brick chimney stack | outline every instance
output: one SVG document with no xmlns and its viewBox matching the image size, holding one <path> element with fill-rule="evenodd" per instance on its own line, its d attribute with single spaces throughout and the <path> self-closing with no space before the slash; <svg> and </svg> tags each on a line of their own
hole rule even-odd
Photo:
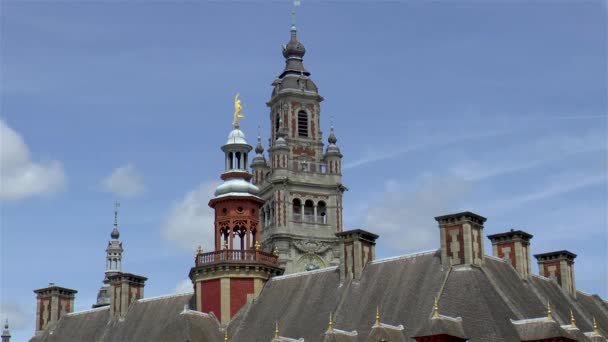
<svg viewBox="0 0 608 342">
<path fill-rule="evenodd" d="M 37 296 L 36 333 L 39 333 L 47 329 L 53 328 L 64 314 L 73 312 L 75 295 L 78 291 L 58 286 L 51 282 L 48 287 L 36 290 L 33 291 Z"/>
<path fill-rule="evenodd" d="M 107 276 L 110 284 L 110 313 L 112 317 L 124 317 L 126 314 L 130 305 L 135 301 L 143 298 L 145 282 L 148 278 L 141 276 L 128 273 L 118 273 Z"/>
<path fill-rule="evenodd" d="M 538 262 L 539 274 L 542 276 L 556 280 L 559 285 L 573 296 L 576 297 L 576 291 L 574 271 L 574 260 L 577 255 L 566 250 L 557 251 L 534 255 Z"/>
<path fill-rule="evenodd" d="M 441 257 L 442 263 L 450 265 L 468 264 L 483 265 L 484 261 L 484 252 L 483 225 L 486 220 L 486 218 L 468 211 L 464 212 L 435 217 L 435 220 L 439 223 L 441 247 Z"/>
<path fill-rule="evenodd" d="M 526 278 L 530 273 L 531 268 L 530 247 L 530 240 L 532 239 L 533 235 L 520 230 L 515 230 L 511 229 L 509 232 L 490 235 L 488 237 L 492 243 L 494 257 L 502 258 L 507 261 L 515 268 L 522 278 Z"/>
<path fill-rule="evenodd" d="M 359 229 L 336 233 L 336 235 L 340 240 L 340 246 L 341 250 L 340 255 L 340 277 L 342 281 L 350 277 L 357 280 L 361 278 L 361 275 L 366 264 L 375 259 L 375 242 L 378 237 L 378 235 Z"/>
</svg>

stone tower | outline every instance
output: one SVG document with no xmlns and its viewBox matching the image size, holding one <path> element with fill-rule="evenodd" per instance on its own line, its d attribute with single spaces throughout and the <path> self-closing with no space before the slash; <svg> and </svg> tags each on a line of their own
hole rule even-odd
<svg viewBox="0 0 608 342">
<path fill-rule="evenodd" d="M 259 188 L 250 182 L 252 176 L 247 169 L 248 154 L 252 149 L 245 139 L 244 133 L 236 126 L 229 135 L 228 140 L 222 148 L 225 154 L 225 171 L 221 176 L 223 183 L 217 187 L 214 196 L 208 204 L 215 211 L 214 234 L 214 251 L 204 253 L 200 247 L 195 256 L 195 265 L 190 271 L 189 277 L 192 281 L 195 292 L 195 310 L 203 312 L 213 312 L 222 324 L 227 324 L 243 305 L 258 296 L 265 282 L 273 276 L 282 274 L 283 270 L 279 268 L 277 256 L 267 251 L 263 251 L 259 242 L 259 237 L 262 229 L 259 224 L 259 212 L 264 202 L 258 195 Z"/>
<path fill-rule="evenodd" d="M 111 238 L 106 249 L 106 266 L 103 284 L 98 293 L 97 302 L 91 307 L 95 308 L 110 305 L 110 284 L 109 277 L 113 275 L 121 273 L 122 269 L 122 255 L 123 251 L 122 242 L 119 240 L 120 234 L 118 230 L 117 211 L 119 204 L 116 202 L 114 216 L 114 226 L 111 234 Z"/>
<path fill-rule="evenodd" d="M 341 152 L 336 144 L 337 140 L 332 128 L 325 151 L 320 126 L 320 103 L 324 100 L 303 64 L 305 48 L 298 39 L 296 27 L 292 24 L 290 41 L 283 48 L 283 55 L 286 61 L 285 68 L 272 84 L 274 88 L 269 102 L 271 130 L 268 162 L 264 158 L 261 143 L 256 147 L 256 156 L 251 166 L 254 176 L 254 182 L 260 189 L 260 197 L 266 200 L 259 217 L 263 228 L 261 239 L 264 248 L 278 248 L 280 263 L 287 273 L 310 270 L 339 264 L 338 238 L 334 235 L 342 231 L 342 194 L 348 189 L 342 184 L 341 169 Z"/>
</svg>

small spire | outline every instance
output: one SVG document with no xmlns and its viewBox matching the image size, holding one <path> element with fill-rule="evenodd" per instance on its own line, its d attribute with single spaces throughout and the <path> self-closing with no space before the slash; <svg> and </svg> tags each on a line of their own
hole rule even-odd
<svg viewBox="0 0 608 342">
<path fill-rule="evenodd" d="M 547 319 L 551 320 L 553 319 L 552 314 L 551 305 L 549 301 L 547 303 Z"/>
<path fill-rule="evenodd" d="M 120 203 L 117 201 L 115 201 L 115 205 L 114 218 L 114 225 L 117 226 L 118 224 L 118 218 L 117 220 L 118 214 L 118 208 L 120 207 Z"/>
<path fill-rule="evenodd" d="M 380 324 L 380 314 L 379 307 L 377 304 L 375 319 L 375 326 L 379 326 Z"/>
<path fill-rule="evenodd" d="M 439 307 L 438 305 L 439 297 L 436 297 L 434 301 L 433 312 L 433 318 L 439 318 Z"/>
<path fill-rule="evenodd" d="M 329 332 L 333 332 L 333 322 L 332 313 L 330 310 L 329 317 L 329 323 L 328 330 Z"/>
<path fill-rule="evenodd" d="M 570 310 L 570 322 L 572 327 L 576 327 L 576 321 L 572 310 Z"/>
<path fill-rule="evenodd" d="M 275 331 L 274 338 L 277 339 L 280 337 L 279 334 L 279 328 L 278 321 L 279 320 L 275 321 Z"/>
<path fill-rule="evenodd" d="M 599 332 L 597 324 L 595 317 L 593 317 L 593 333 L 598 334 L 599 334 Z"/>
</svg>

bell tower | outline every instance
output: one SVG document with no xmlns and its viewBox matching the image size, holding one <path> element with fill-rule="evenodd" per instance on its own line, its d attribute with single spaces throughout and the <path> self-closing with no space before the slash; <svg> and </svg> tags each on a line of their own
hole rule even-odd
<svg viewBox="0 0 608 342">
<path fill-rule="evenodd" d="M 256 175 L 254 182 L 260 189 L 260 197 L 265 200 L 260 217 L 260 223 L 264 228 L 261 235 L 262 244 L 265 248 L 278 249 L 280 265 L 289 273 L 310 270 L 339 264 L 339 242 L 335 235 L 343 230 L 342 211 L 342 194 L 348 189 L 342 184 L 341 165 L 342 156 L 332 127 L 326 151 L 324 149 L 323 136 L 320 127 L 320 103 L 324 100 L 303 64 L 305 48 L 298 38 L 296 26 L 292 24 L 289 42 L 283 48 L 285 68 L 272 83 L 273 88 L 271 98 L 267 104 L 270 109 L 270 141 L 268 162 L 264 165 L 260 156 L 252 166 Z M 264 151 L 260 144 L 258 151 Z"/>
<path fill-rule="evenodd" d="M 244 134 L 239 128 L 235 113 L 235 128 L 229 134 L 227 143 L 221 147 L 225 155 L 225 171 L 221 176 L 223 183 L 216 188 L 214 196 L 209 202 L 209 206 L 215 210 L 214 235 L 214 250 L 204 253 L 200 247 L 195 256 L 195 264 L 189 275 L 195 290 L 195 310 L 208 313 L 213 312 L 222 324 L 227 324 L 240 309 L 259 294 L 265 282 L 273 276 L 282 274 L 283 270 L 279 267 L 276 255 L 262 249 L 259 240 L 261 229 L 259 225 L 259 212 L 264 202 L 258 195 L 259 188 L 250 182 L 252 176 L 247 170 L 248 155 L 252 148 L 247 142 Z"/>
</svg>

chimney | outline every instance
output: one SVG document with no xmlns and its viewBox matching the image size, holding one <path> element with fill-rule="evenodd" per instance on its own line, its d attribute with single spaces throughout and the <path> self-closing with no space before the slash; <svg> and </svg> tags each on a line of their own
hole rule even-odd
<svg viewBox="0 0 608 342">
<path fill-rule="evenodd" d="M 484 250 L 483 225 L 486 220 L 486 218 L 468 211 L 459 213 L 435 217 L 435 220 L 439 223 L 441 247 L 441 259 L 444 264 L 452 265 L 467 264 L 483 265 L 484 261 Z"/>
<path fill-rule="evenodd" d="M 116 273 L 107 277 L 110 283 L 110 313 L 112 317 L 117 317 L 124 318 L 130 305 L 135 301 L 143 298 L 145 282 L 148 278 L 141 276 L 128 273 Z"/>
<path fill-rule="evenodd" d="M 573 267 L 575 259 L 577 255 L 566 250 L 558 251 L 534 255 L 538 262 L 539 274 L 542 276 L 556 280 L 559 285 L 573 296 L 576 297 L 576 292 L 574 271 Z"/>
<path fill-rule="evenodd" d="M 530 240 L 534 236 L 524 231 L 512 229 L 508 232 L 490 235 L 488 237 L 492 243 L 493 251 L 493 256 L 506 260 L 515 268 L 522 278 L 526 278 L 530 273 L 531 268 L 530 247 Z"/>
<path fill-rule="evenodd" d="M 39 333 L 50 328 L 53 328 L 64 314 L 73 312 L 74 306 L 74 299 L 77 292 L 76 290 L 61 287 L 57 286 L 53 283 L 49 283 L 48 287 L 36 290 L 33 291 L 37 296 L 36 332 Z"/>
<path fill-rule="evenodd" d="M 343 281 L 348 278 L 360 280 L 363 269 L 368 262 L 375 260 L 375 242 L 378 237 L 378 235 L 359 229 L 336 233 L 336 235 L 340 240 L 340 279 Z"/>
</svg>

